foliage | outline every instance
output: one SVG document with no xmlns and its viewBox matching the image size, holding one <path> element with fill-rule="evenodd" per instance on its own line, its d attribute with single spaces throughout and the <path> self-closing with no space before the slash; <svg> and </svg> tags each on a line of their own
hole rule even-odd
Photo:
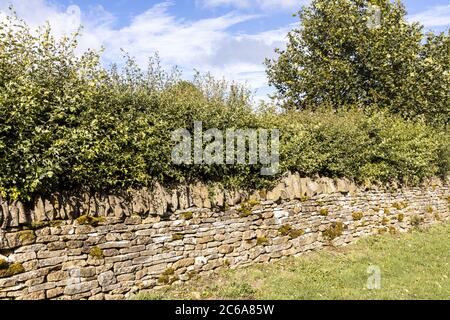
<svg viewBox="0 0 450 320">
<path fill-rule="evenodd" d="M 286 109 L 314 109 L 323 105 L 330 106 L 337 109 L 347 105 L 358 105 L 371 110 L 385 109 L 409 119 L 422 116 L 430 122 L 439 125 L 449 124 L 450 115 L 450 53 L 450 34 L 424 34 L 422 25 L 415 23 L 409 23 L 406 19 L 407 12 L 400 1 L 380 0 L 315 0 L 299 12 L 300 27 L 290 32 L 286 50 L 277 50 L 279 56 L 273 60 L 267 60 L 269 78 L 272 85 L 277 89 L 281 104 Z M 374 5 L 378 7 L 381 20 L 375 24 L 370 23 L 377 14 Z"/>
<path fill-rule="evenodd" d="M 379 112 L 369 115 L 355 109 L 348 109 L 334 112 L 327 110 L 292 112 L 277 116 L 278 127 L 282 128 L 281 147 L 281 162 L 282 170 L 296 171 L 305 176 L 313 176 L 317 174 L 332 177 L 347 177 L 355 180 L 360 183 L 367 181 L 376 182 L 386 182 L 394 180 L 404 183 L 415 184 L 427 177 L 444 174 L 449 171 L 450 166 L 449 159 L 449 133 L 432 128 L 421 122 L 405 121 L 401 117 Z"/>
<path fill-rule="evenodd" d="M 304 176 L 348 177 L 359 182 L 384 182 L 393 180 L 414 184 L 434 175 L 446 175 L 450 170 L 450 139 L 447 131 L 429 127 L 422 121 L 406 121 L 399 117 L 380 112 L 367 114 L 355 109 L 327 110 L 277 113 L 273 107 L 263 104 L 256 110 L 252 104 L 250 92 L 244 87 L 205 75 L 197 74 L 191 82 L 182 80 L 178 69 L 168 72 L 163 69 L 157 56 L 150 59 L 147 70 L 141 69 L 133 59 L 125 54 L 124 67 L 113 66 L 109 69 L 102 67 L 100 54 L 91 50 L 77 55 L 77 36 L 55 39 L 49 26 L 34 31 L 12 14 L 0 26 L 0 196 L 12 199 L 33 200 L 36 194 L 44 195 L 60 191 L 86 191 L 97 192 L 150 186 L 156 179 L 164 184 L 196 181 L 221 182 L 226 186 L 268 188 L 278 176 L 264 177 L 260 175 L 260 165 L 175 165 L 170 158 L 175 142 L 170 138 L 174 130 L 185 128 L 192 132 L 194 121 L 202 121 L 204 130 L 212 128 L 225 129 L 279 128 L 281 132 L 281 174 L 288 170 L 297 171 Z M 445 50 L 438 45 L 440 40 L 435 40 L 436 44 L 426 49 L 435 55 L 437 61 L 446 61 Z"/>
</svg>

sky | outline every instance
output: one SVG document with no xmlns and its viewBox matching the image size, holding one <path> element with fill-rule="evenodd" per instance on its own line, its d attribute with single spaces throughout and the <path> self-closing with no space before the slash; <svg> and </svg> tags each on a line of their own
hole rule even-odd
<svg viewBox="0 0 450 320">
<path fill-rule="evenodd" d="M 105 48 L 103 62 L 106 66 L 123 61 L 121 48 L 135 58 L 141 66 L 145 67 L 149 57 L 158 52 L 164 65 L 168 68 L 178 66 L 183 72 L 184 78 L 189 79 L 196 70 L 203 72 L 211 72 L 214 76 L 240 82 L 250 87 L 253 91 L 256 99 L 265 99 L 272 89 L 268 87 L 264 63 L 265 58 L 275 57 L 274 49 L 285 47 L 287 33 L 298 24 L 298 19 L 292 16 L 304 4 L 308 4 L 308 0 L 123 0 L 0 0 L 0 20 L 12 3 L 18 14 L 34 27 L 41 25 L 48 21 L 58 36 L 76 31 L 80 25 L 84 25 L 80 42 L 80 50 Z M 450 0 L 403 0 L 408 12 L 408 20 L 421 22 L 427 30 L 444 31 L 450 27 Z"/>
</svg>

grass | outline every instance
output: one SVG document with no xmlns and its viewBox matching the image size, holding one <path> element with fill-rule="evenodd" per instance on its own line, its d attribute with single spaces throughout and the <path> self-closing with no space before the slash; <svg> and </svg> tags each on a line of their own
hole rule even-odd
<svg viewBox="0 0 450 320">
<path fill-rule="evenodd" d="M 366 238 L 351 246 L 310 253 L 298 258 L 288 258 L 275 263 L 254 266 L 236 270 L 222 270 L 218 274 L 208 277 L 200 277 L 183 285 L 178 285 L 139 294 L 135 299 L 148 300 L 175 299 L 252 299 L 262 300 L 273 299 L 311 300 L 346 299 L 354 300 L 363 299 L 384 299 L 388 300 L 405 299 L 450 299 L 450 224 L 422 231 L 415 230 L 410 233 L 401 235 L 386 235 Z M 381 290 L 367 290 L 368 270 L 369 266 L 378 266 L 381 271 Z"/>
</svg>

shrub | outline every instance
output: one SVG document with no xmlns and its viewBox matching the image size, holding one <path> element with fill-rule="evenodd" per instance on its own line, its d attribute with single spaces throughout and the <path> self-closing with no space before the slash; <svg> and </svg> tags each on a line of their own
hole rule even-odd
<svg viewBox="0 0 450 320">
<path fill-rule="evenodd" d="M 252 105 L 249 90 L 238 85 L 216 80 L 209 75 L 197 74 L 191 82 L 181 80 L 179 72 L 167 72 L 161 68 L 157 57 L 150 59 L 148 70 L 142 70 L 131 57 L 126 56 L 123 68 L 105 68 L 100 64 L 101 56 L 93 50 L 77 55 L 77 37 L 56 40 L 48 27 L 35 33 L 16 17 L 10 16 L 0 24 L 0 136 L 0 195 L 5 198 L 31 200 L 38 194 L 49 194 L 59 191 L 79 191 L 102 192 L 151 186 L 155 179 L 165 184 L 200 180 L 245 188 L 269 188 L 279 176 L 265 177 L 260 175 L 261 165 L 203 165 L 193 166 L 172 164 L 171 154 L 175 143 L 171 138 L 172 132 L 180 128 L 193 129 L 193 121 L 201 121 L 205 130 L 212 128 L 223 130 L 231 128 L 279 128 L 281 132 L 280 147 L 280 175 L 287 171 L 298 172 L 303 176 L 347 177 L 356 181 L 386 182 L 392 180 L 414 184 L 434 175 L 446 175 L 450 170 L 450 137 L 447 130 L 432 128 L 420 120 L 406 121 L 402 117 L 376 111 L 367 113 L 347 107 L 337 112 L 323 108 L 315 111 L 277 113 L 273 107 L 263 104 L 257 108 Z M 247 216 L 251 208 L 242 208 L 242 216 Z M 91 218 L 83 217 L 88 225 Z"/>
</svg>

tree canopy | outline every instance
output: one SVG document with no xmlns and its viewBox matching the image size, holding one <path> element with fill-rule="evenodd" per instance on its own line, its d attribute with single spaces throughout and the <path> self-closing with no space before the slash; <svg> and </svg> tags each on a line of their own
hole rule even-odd
<svg viewBox="0 0 450 320">
<path fill-rule="evenodd" d="M 432 33 L 424 34 L 423 28 L 419 23 L 406 21 L 406 9 L 400 1 L 380 0 L 313 0 L 311 4 L 302 8 L 298 15 L 301 25 L 289 33 L 287 46 L 285 50 L 278 49 L 278 58 L 267 61 L 269 81 L 277 90 L 277 97 L 284 109 L 314 109 L 326 105 L 336 109 L 350 105 L 373 109 L 387 109 L 408 119 L 420 116 L 435 124 L 448 124 L 450 119 L 450 37 L 448 32 L 436 35 Z"/>
</svg>

